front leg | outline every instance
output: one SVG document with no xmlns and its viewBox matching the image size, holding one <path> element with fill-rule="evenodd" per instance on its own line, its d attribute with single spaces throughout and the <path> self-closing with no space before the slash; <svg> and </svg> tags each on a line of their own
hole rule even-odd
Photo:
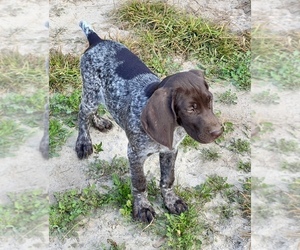
<svg viewBox="0 0 300 250">
<path fill-rule="evenodd" d="M 170 212 L 171 213 L 175 214 L 179 214 L 187 210 L 188 208 L 185 202 L 179 197 L 175 194 L 172 187 L 175 179 L 174 172 L 174 168 L 175 162 L 177 155 L 177 149 L 172 151 L 162 153 L 161 152 L 159 156 L 160 158 L 161 178 L 160 185 L 163 198 L 165 205 Z"/>
<path fill-rule="evenodd" d="M 130 165 L 130 169 L 132 185 L 132 193 L 134 201 L 133 204 L 133 217 L 135 220 L 139 220 L 143 222 L 149 223 L 153 220 L 155 216 L 155 212 L 147 198 L 147 192 L 146 188 L 147 188 L 146 178 L 144 174 L 143 167 L 146 157 L 140 156 L 140 152 L 136 152 L 129 144 L 128 149 L 128 156 Z"/>
</svg>

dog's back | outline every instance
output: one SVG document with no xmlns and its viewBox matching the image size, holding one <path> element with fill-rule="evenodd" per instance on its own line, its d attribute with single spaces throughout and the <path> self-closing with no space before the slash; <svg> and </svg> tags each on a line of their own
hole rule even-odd
<svg viewBox="0 0 300 250">
<path fill-rule="evenodd" d="M 124 119 L 123 114 L 125 115 L 129 106 L 135 109 L 136 119 L 139 119 L 141 110 L 148 98 L 145 93 L 146 86 L 155 82 L 160 82 L 160 80 L 137 56 L 127 49 L 124 45 L 114 41 L 102 39 L 98 36 L 90 25 L 83 21 L 80 21 L 79 25 L 86 36 L 89 43 L 89 46 L 81 58 L 81 70 L 83 74 L 84 88 L 94 88 L 98 90 L 101 98 L 111 114 L 119 125 L 124 129 L 126 129 L 123 123 Z"/>
</svg>

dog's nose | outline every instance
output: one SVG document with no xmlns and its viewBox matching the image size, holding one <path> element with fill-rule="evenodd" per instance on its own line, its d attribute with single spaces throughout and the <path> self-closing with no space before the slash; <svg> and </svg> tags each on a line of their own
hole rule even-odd
<svg viewBox="0 0 300 250">
<path fill-rule="evenodd" d="M 210 133 L 212 137 L 213 136 L 215 138 L 219 137 L 223 132 L 223 128 L 220 129 L 211 131 Z"/>
</svg>

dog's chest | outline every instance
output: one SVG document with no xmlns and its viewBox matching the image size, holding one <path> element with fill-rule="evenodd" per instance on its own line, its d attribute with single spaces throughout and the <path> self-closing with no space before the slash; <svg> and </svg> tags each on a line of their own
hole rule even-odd
<svg viewBox="0 0 300 250">
<path fill-rule="evenodd" d="M 182 141 L 186 135 L 186 132 L 183 127 L 179 126 L 175 128 L 173 139 L 173 148 L 177 148 Z"/>
</svg>

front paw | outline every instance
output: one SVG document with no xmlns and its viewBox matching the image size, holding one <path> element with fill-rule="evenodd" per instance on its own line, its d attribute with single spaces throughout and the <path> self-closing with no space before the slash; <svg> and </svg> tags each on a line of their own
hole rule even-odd
<svg viewBox="0 0 300 250">
<path fill-rule="evenodd" d="M 178 214 L 178 215 L 188 210 L 188 207 L 186 203 L 171 190 L 165 190 L 165 192 L 163 192 L 163 197 L 165 205 L 169 211 L 170 213 L 174 214 Z"/>
<path fill-rule="evenodd" d="M 89 138 L 78 136 L 76 143 L 76 145 L 75 149 L 78 157 L 80 159 L 86 158 L 93 153 L 93 148 L 91 140 Z"/>
<path fill-rule="evenodd" d="M 140 197 L 134 200 L 133 211 L 133 218 L 136 220 L 141 221 L 145 223 L 151 223 L 154 219 L 156 214 L 154 210 L 150 204 L 146 197 Z"/>
</svg>

